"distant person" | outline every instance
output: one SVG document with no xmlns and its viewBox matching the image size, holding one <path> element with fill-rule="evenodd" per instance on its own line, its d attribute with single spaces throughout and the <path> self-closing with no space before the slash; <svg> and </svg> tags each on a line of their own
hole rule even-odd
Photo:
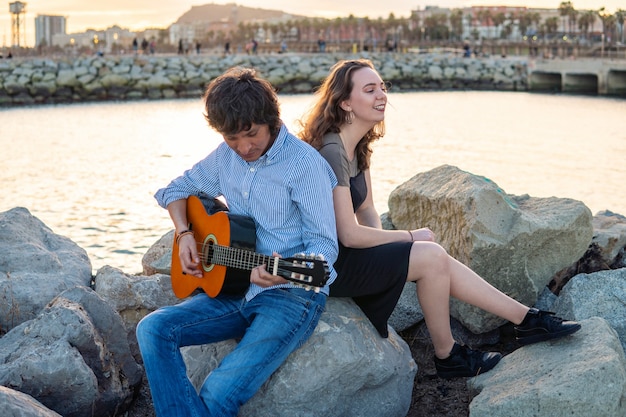
<svg viewBox="0 0 626 417">
<path fill-rule="evenodd" d="M 189 416 L 236 417 L 241 406 L 251 398 L 293 351 L 301 347 L 313 332 L 325 307 L 329 287 L 336 275 L 330 265 L 328 280 L 320 292 L 308 291 L 275 274 L 283 268 L 276 260 L 282 255 L 289 257 L 302 253 L 322 255 L 331 265 L 337 257 L 337 244 L 333 210 L 332 189 L 336 183 L 335 175 L 319 153 L 290 133 L 280 118 L 278 99 L 270 83 L 257 77 L 252 69 L 234 68 L 210 82 L 204 95 L 205 117 L 211 127 L 223 136 L 224 141 L 200 161 L 155 194 L 158 204 L 167 209 L 174 224 L 182 273 L 201 278 L 203 265 L 198 252 L 197 240 L 204 237 L 195 235 L 187 217 L 187 198 L 203 192 L 211 198 L 222 197 L 226 200 L 230 214 L 251 218 L 256 232 L 256 252 L 275 260 L 255 267 L 248 273 L 249 287 L 240 293 L 211 296 L 202 291 L 179 304 L 163 307 L 145 316 L 137 326 L 136 333 L 156 413 L 158 417 Z M 185 346 L 207 344 L 235 338 L 238 344 L 206 378 L 197 392 L 188 377 L 180 349 Z M 236 265 L 240 254 L 233 254 L 231 259 Z M 217 257 L 228 258 L 228 252 Z"/>
<path fill-rule="evenodd" d="M 326 42 L 323 38 L 319 38 L 317 44 L 318 42 L 318 49 L 320 53 L 324 53 L 326 50 Z"/>
<path fill-rule="evenodd" d="M 258 45 L 258 41 L 257 43 L 256 39 L 252 39 L 251 44 L 252 42 L 252 54 L 257 54 Z"/>
<path fill-rule="evenodd" d="M 135 55 L 139 54 L 138 53 L 138 43 L 137 38 L 134 38 L 132 42 L 132 47 Z"/>
<path fill-rule="evenodd" d="M 9 50 L 7 57 L 7 59 L 12 59 L 13 57 L 12 52 Z"/>
<path fill-rule="evenodd" d="M 199 55 L 200 53 L 201 48 L 201 44 L 200 42 L 196 42 L 195 49 L 196 47 L 196 54 Z"/>
<path fill-rule="evenodd" d="M 471 377 L 492 369 L 500 360 L 502 354 L 495 352 L 482 352 L 457 343 L 453 338 L 450 326 L 449 302 L 451 296 L 515 323 L 514 331 L 518 342 L 523 345 L 559 338 L 580 330 L 580 323 L 562 320 L 548 312 L 528 307 L 499 291 L 469 268 L 450 256 L 443 247 L 436 243 L 434 233 L 427 228 L 411 230 L 384 230 L 373 202 L 370 171 L 371 143 L 383 136 L 387 93 L 386 85 L 369 60 L 338 61 L 317 91 L 313 107 L 303 122 L 302 139 L 320 151 L 334 171 L 339 181 L 333 192 L 339 248 L 339 256 L 335 266 L 338 276 L 331 287 L 330 296 L 352 297 L 382 336 L 388 337 L 387 322 L 398 301 L 406 282 L 415 282 L 419 301 L 434 347 L 434 360 L 437 373 L 442 378 Z"/>
<path fill-rule="evenodd" d="M 181 55 L 184 53 L 183 41 L 181 38 L 178 43 L 178 54 Z"/>
<path fill-rule="evenodd" d="M 230 53 L 230 40 L 227 40 L 224 45 L 224 53 L 225 55 L 229 55 Z"/>
<path fill-rule="evenodd" d="M 464 53 L 463 56 L 466 57 L 471 57 L 471 49 L 469 43 L 465 42 L 463 46 Z"/>
</svg>

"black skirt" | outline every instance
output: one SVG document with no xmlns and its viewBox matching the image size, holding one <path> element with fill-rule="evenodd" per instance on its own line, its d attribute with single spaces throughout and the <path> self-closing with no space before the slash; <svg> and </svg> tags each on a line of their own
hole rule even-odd
<svg viewBox="0 0 626 417">
<path fill-rule="evenodd" d="M 330 287 L 330 296 L 341 297 L 352 297 L 382 337 L 388 337 L 387 322 L 397 303 L 404 287 L 408 273 L 409 257 L 413 242 L 396 242 L 362 249 L 347 248 L 339 244 L 339 255 L 334 267 L 338 274 L 337 278 Z"/>
</svg>

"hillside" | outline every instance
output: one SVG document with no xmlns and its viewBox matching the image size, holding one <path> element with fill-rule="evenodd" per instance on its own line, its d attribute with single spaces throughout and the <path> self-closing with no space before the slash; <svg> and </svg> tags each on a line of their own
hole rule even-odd
<svg viewBox="0 0 626 417">
<path fill-rule="evenodd" d="M 252 8 L 244 6 L 239 6 L 235 3 L 223 4 L 216 4 L 212 3 L 198 6 L 192 6 L 191 9 L 178 18 L 175 23 L 182 24 L 188 24 L 202 22 L 212 22 L 229 20 L 235 23 L 254 21 L 301 19 L 306 16 L 292 15 L 281 11 L 256 8 Z"/>
</svg>

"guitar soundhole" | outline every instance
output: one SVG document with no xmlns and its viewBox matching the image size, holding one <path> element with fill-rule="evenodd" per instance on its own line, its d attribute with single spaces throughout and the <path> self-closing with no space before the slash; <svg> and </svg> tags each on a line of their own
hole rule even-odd
<svg viewBox="0 0 626 417">
<path fill-rule="evenodd" d="M 202 244 L 202 254 L 201 258 L 202 268 L 205 272 L 210 272 L 214 267 L 213 259 L 214 253 L 214 249 L 213 245 L 217 243 L 216 237 L 212 234 L 208 234 L 204 240 Z"/>
</svg>

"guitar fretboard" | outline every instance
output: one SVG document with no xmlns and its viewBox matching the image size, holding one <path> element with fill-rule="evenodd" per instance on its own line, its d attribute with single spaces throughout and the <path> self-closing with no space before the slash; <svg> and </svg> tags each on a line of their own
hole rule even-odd
<svg viewBox="0 0 626 417">
<path fill-rule="evenodd" d="M 215 264 L 245 270 L 251 270 L 256 267 L 262 265 L 266 265 L 268 272 L 272 273 L 275 267 L 274 265 L 276 258 L 242 249 L 219 245 L 213 244 L 208 246 L 207 262 Z"/>
</svg>

